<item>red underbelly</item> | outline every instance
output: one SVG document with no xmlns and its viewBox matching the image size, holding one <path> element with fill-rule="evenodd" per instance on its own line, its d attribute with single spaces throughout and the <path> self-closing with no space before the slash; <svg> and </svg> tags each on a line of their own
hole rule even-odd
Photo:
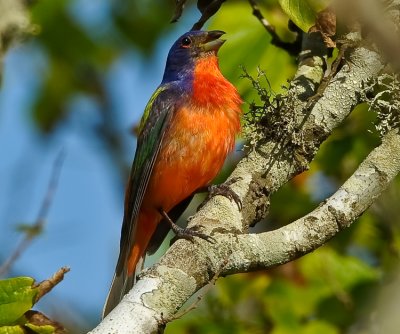
<svg viewBox="0 0 400 334">
<path fill-rule="evenodd" d="M 143 202 L 142 208 L 146 210 L 157 210 L 161 208 L 167 212 L 180 202 L 189 196 L 199 188 L 207 185 L 214 179 L 222 167 L 227 155 L 234 145 L 235 129 L 229 124 L 229 120 L 223 111 L 211 113 L 181 109 L 175 116 L 164 138 L 162 147 L 156 160 L 154 167 Z"/>
</svg>

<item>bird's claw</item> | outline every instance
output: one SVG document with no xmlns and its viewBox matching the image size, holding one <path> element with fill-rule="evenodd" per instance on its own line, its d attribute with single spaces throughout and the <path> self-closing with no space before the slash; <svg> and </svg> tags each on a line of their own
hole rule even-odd
<svg viewBox="0 0 400 334">
<path fill-rule="evenodd" d="M 207 241 L 211 243 L 215 243 L 217 241 L 211 236 L 206 234 L 199 231 L 200 230 L 205 227 L 201 225 L 197 225 L 190 228 L 183 228 L 177 225 L 173 226 L 172 228 L 175 234 L 175 240 L 178 239 L 184 239 L 188 240 L 193 241 L 194 237 L 198 237 L 199 238 Z"/>
<path fill-rule="evenodd" d="M 158 210 L 160 213 L 166 221 L 170 224 L 171 228 L 175 234 L 175 237 L 171 240 L 171 244 L 180 238 L 185 239 L 192 241 L 193 241 L 194 237 L 197 237 L 212 243 L 215 243 L 216 241 L 214 238 L 204 233 L 198 231 L 201 229 L 205 227 L 201 225 L 197 225 L 193 227 L 189 228 L 183 228 L 174 223 L 168 215 L 163 209 Z"/>
<path fill-rule="evenodd" d="M 208 188 L 208 194 L 206 198 L 199 206 L 197 210 L 199 210 L 213 197 L 217 195 L 220 195 L 225 197 L 232 201 L 234 201 L 237 205 L 240 212 L 242 209 L 242 204 L 241 200 L 237 194 L 230 188 L 230 184 L 231 185 L 241 179 L 240 177 L 235 177 L 237 178 L 233 178 L 222 184 L 216 185 L 210 185 Z"/>
</svg>

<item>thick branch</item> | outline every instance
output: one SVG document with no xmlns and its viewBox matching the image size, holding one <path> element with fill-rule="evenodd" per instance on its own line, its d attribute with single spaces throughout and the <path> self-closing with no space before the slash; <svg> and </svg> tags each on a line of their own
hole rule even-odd
<svg viewBox="0 0 400 334">
<path fill-rule="evenodd" d="M 243 235 L 235 236 L 234 246 L 230 260 L 224 269 L 223 274 L 267 268 L 291 261 L 321 246 L 343 229 L 352 224 L 376 199 L 387 187 L 392 180 L 400 171 L 400 135 L 398 131 L 392 131 L 385 136 L 381 145 L 371 152 L 350 178 L 346 181 L 338 191 L 312 212 L 291 224 L 274 231 L 258 234 Z M 220 240 L 219 235 L 216 239 Z"/>
<path fill-rule="evenodd" d="M 190 225 L 203 225 L 208 233 L 215 236 L 218 244 L 212 245 L 199 239 L 192 243 L 185 240 L 178 240 L 157 264 L 143 273 L 140 280 L 123 300 L 91 333 L 157 333 L 163 322 L 173 315 L 195 292 L 209 282 L 213 275 L 220 270 L 224 275 L 274 266 L 294 259 L 318 247 L 357 218 L 383 190 L 400 169 L 400 137 L 397 132 L 389 134 L 381 146 L 372 152 L 351 178 L 324 204 L 304 218 L 278 230 L 258 235 L 246 235 L 248 226 L 265 214 L 268 203 L 268 195 L 276 190 L 294 175 L 305 169 L 319 145 L 344 119 L 358 102 L 358 93 L 364 81 L 377 75 L 382 67 L 378 54 L 361 46 L 352 51 L 348 62 L 338 73 L 311 110 L 306 113 L 307 97 L 313 94 L 313 87 L 309 92 L 301 78 L 304 72 L 310 74 L 305 63 L 294 80 L 303 83 L 292 87 L 288 94 L 295 92 L 298 97 L 293 107 L 296 128 L 301 128 L 301 134 L 306 145 L 304 152 L 298 150 L 296 159 L 288 142 L 277 138 L 261 145 L 240 162 L 231 177 L 241 178 L 232 187 L 245 204 L 243 212 L 238 211 L 236 204 L 221 196 L 213 197 L 191 221 Z"/>
</svg>

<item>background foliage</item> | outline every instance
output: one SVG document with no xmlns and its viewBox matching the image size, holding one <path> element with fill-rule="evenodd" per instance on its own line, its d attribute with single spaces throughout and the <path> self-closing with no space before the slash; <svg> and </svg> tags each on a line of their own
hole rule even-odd
<svg viewBox="0 0 400 334">
<path fill-rule="evenodd" d="M 189 3 L 180 21 L 174 24 L 169 23 L 174 11 L 173 3 L 168 1 L 100 0 L 87 2 L 83 0 L 41 0 L 31 5 L 32 19 L 36 26 L 36 34 L 8 55 L 0 107 L 0 142 L 13 152 L 3 157 L 1 178 L 10 177 L 0 197 L 14 203 L 0 207 L 7 242 L 0 249 L 0 259 L 5 259 L 18 237 L 13 230 L 18 223 L 30 221 L 41 200 L 54 156 L 61 147 L 67 147 L 67 155 L 45 234 L 40 236 L 31 252 L 27 252 L 11 273 L 45 277 L 66 261 L 71 261 L 72 272 L 59 287 L 61 303 L 54 301 L 41 306 L 73 332 L 80 332 L 93 326 L 99 319 L 101 307 L 111 278 L 118 245 L 119 223 L 122 213 L 123 187 L 134 151 L 133 129 L 152 91 L 160 81 L 166 54 L 172 42 L 182 33 L 189 29 L 199 16 L 193 2 Z M 299 260 L 269 271 L 221 278 L 195 310 L 167 326 L 166 333 L 340 333 L 349 331 L 372 312 L 376 290 L 388 281 L 397 265 L 400 250 L 399 207 L 396 203 L 399 193 L 399 180 L 395 185 L 354 225 L 321 249 Z M 300 175 L 273 196 L 269 218 L 255 227 L 253 232 L 274 229 L 302 216 L 314 208 L 341 185 L 379 140 L 374 128 L 375 115 L 364 105 L 360 105 L 323 145 L 309 171 Z M 238 88 L 246 104 L 260 101 L 248 80 L 241 79 L 241 64 L 254 76 L 258 67 L 265 71 L 273 91 L 278 95 L 295 71 L 296 58 L 270 44 L 271 38 L 254 16 L 248 3 L 243 1 L 228 1 L 205 28 L 226 30 L 228 41 L 220 51 L 221 70 Z M 284 40 L 291 41 L 296 37 L 287 29 L 287 16 L 275 0 L 260 1 L 261 10 Z M 26 103 L 16 111 L 10 110 L 18 96 L 25 96 Z M 18 145 L 15 133 L 30 132 L 23 145 Z M 12 112 L 22 113 L 12 124 L 5 115 Z M 11 80 L 14 67 L 20 76 Z M 13 93 L 15 101 L 6 101 Z M 20 82 L 25 92 L 18 91 Z M 29 72 L 25 79 L 24 69 Z"/>
</svg>

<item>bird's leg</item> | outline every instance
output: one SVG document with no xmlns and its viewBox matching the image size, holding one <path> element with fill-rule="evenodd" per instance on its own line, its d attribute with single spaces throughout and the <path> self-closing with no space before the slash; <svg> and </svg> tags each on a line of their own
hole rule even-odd
<svg viewBox="0 0 400 334">
<path fill-rule="evenodd" d="M 239 197 L 229 186 L 233 184 L 241 179 L 240 177 L 235 177 L 222 184 L 214 185 L 212 185 L 202 188 L 199 189 L 198 192 L 208 192 L 208 194 L 206 198 L 199 206 L 197 210 L 199 210 L 213 197 L 217 195 L 220 195 L 226 197 L 232 201 L 233 200 L 237 205 L 240 212 L 242 209 L 242 203 Z"/>
<path fill-rule="evenodd" d="M 193 240 L 194 237 L 198 237 L 209 242 L 214 243 L 215 239 L 212 237 L 206 234 L 199 232 L 198 229 L 202 227 L 201 225 L 190 228 L 183 228 L 174 223 L 170 217 L 168 215 L 163 209 L 158 210 L 162 216 L 165 220 L 166 222 L 170 224 L 171 228 L 175 234 L 177 238 L 181 238 L 189 240 Z"/>
</svg>

